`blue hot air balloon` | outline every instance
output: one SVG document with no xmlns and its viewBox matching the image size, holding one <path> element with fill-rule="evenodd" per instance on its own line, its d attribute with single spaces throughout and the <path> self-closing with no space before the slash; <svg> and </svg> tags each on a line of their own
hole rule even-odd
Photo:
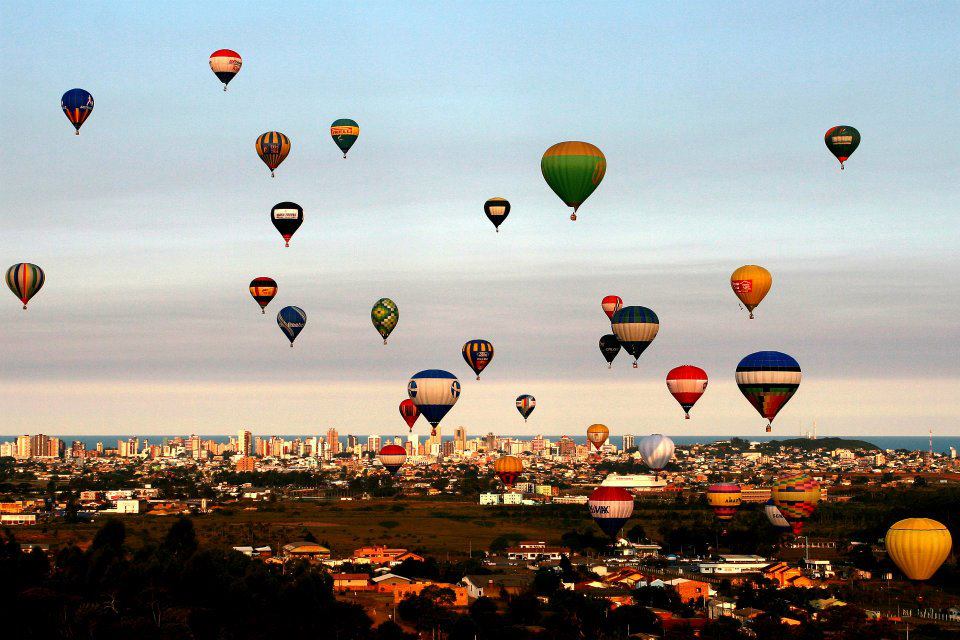
<svg viewBox="0 0 960 640">
<path fill-rule="evenodd" d="M 305 313 L 301 308 L 293 306 L 286 306 L 279 311 L 277 317 L 277 322 L 279 326 L 289 339 L 291 348 L 295 340 L 304 327 L 307 319 Z"/>
<path fill-rule="evenodd" d="M 94 105 L 94 101 L 92 95 L 84 89 L 75 88 L 64 93 L 61 99 L 61 106 L 66 116 L 76 129 L 76 135 L 79 135 L 79 130 L 87 118 L 91 115 Z"/>
<path fill-rule="evenodd" d="M 659 329 L 659 321 L 657 316 L 651 309 L 640 306 L 628 306 L 621 308 L 614 313 L 611 319 L 613 332 L 622 346 L 634 359 L 633 367 L 637 368 L 637 359 L 656 337 Z"/>
<path fill-rule="evenodd" d="M 408 383 L 408 395 L 423 415 L 432 426 L 432 434 L 436 435 L 436 429 L 442 419 L 456 403 L 460 395 L 461 387 L 457 378 L 451 373 L 447 371 L 434 369 L 421 371 L 412 376 Z"/>
<path fill-rule="evenodd" d="M 790 355 L 775 351 L 762 351 L 745 356 L 737 366 L 735 378 L 741 392 L 762 417 L 768 420 L 766 431 L 770 432 L 772 428 L 772 421 L 797 390 L 801 381 L 802 374 L 798 362 Z"/>
</svg>

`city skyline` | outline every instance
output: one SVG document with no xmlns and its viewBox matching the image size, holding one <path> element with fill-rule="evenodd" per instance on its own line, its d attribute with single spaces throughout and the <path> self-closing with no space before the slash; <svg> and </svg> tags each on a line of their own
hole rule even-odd
<svg viewBox="0 0 960 640">
<path fill-rule="evenodd" d="M 596 12 L 555 5 L 368 5 L 334 25 L 327 20 L 332 5 L 280 3 L 235 7 L 228 18 L 211 8 L 175 3 L 159 6 L 4 5 L 2 121 L 30 134 L 30 153 L 16 146 L 0 149 L 1 204 L 7 224 L 0 252 L 8 262 L 33 261 L 46 270 L 47 282 L 25 313 L 8 293 L 0 306 L 1 400 L 6 408 L 0 433 L 231 433 L 244 424 L 259 432 L 280 432 L 291 423 L 363 433 L 405 430 L 396 409 L 411 374 L 426 368 L 445 368 L 459 376 L 464 391 L 442 427 L 523 435 L 549 430 L 574 434 L 599 421 L 616 433 L 758 434 L 765 425 L 732 383 L 736 363 L 753 350 L 778 349 L 795 356 L 805 373 L 799 391 L 774 422 L 772 435 L 793 436 L 816 420 L 823 435 L 960 433 L 958 301 L 958 134 L 948 123 L 955 113 L 957 11 L 949 5 L 845 7 L 842 21 L 828 4 L 798 10 L 790 4 L 693 6 L 611 4 Z M 539 158 L 548 146 L 567 139 L 590 140 L 605 152 L 609 170 L 575 222 L 540 177 Z M 598 304 L 607 293 L 656 310 L 662 330 L 634 371 L 623 353 L 608 371 L 595 343 L 610 328 Z M 773 272 L 773 289 L 750 322 L 729 289 L 729 274 L 746 262 L 763 264 Z M 711 383 L 687 422 L 667 391 L 663 376 L 680 363 L 704 367 Z M 255 136 L 274 128 L 292 137 L 292 152 L 272 180 L 252 149 Z M 826 128 L 842 123 L 858 126 L 864 142 L 842 173 L 821 140 Z M 59 110 L 58 96 L 78 85 L 93 93 L 97 107 L 78 137 Z M 306 220 L 287 250 L 268 221 L 269 207 L 286 199 L 302 204 Z M 225 94 L 206 64 L 211 50 L 231 46 L 244 56 L 244 67 Z M 496 357 L 477 383 L 461 359 L 460 346 L 472 337 L 492 340 Z M 370 323 L 369 308 L 383 295 L 399 303 L 400 322 L 385 348 Z M 291 350 L 271 317 L 286 303 L 303 307 L 309 322 Z M 361 137 L 344 161 L 326 131 L 341 116 L 359 121 Z M 247 292 L 247 282 L 260 275 L 276 277 L 280 292 L 263 317 Z M 481 207 L 491 196 L 507 197 L 514 208 L 497 235 Z M 538 407 L 525 425 L 512 404 L 521 392 L 535 395 Z M 287 16 L 284 38 L 250 28 Z"/>
</svg>

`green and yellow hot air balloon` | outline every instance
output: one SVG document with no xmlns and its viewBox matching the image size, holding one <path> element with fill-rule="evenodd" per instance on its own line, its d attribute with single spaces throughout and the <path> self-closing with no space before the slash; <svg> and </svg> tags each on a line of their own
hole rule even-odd
<svg viewBox="0 0 960 640">
<path fill-rule="evenodd" d="M 359 135 L 360 131 L 358 123 L 352 119 L 342 118 L 336 120 L 331 124 L 330 131 L 333 140 L 343 153 L 343 158 L 346 159 L 347 153 L 356 141 Z"/>
<path fill-rule="evenodd" d="M 395 302 L 388 298 L 380 298 L 374 305 L 371 311 L 371 319 L 374 326 L 383 339 L 384 344 L 387 345 L 387 339 L 396 326 L 399 318 L 399 313 L 398 308 Z"/>
<path fill-rule="evenodd" d="M 541 171 L 548 185 L 567 206 L 573 207 L 574 211 L 570 216 L 571 220 L 576 220 L 576 212 L 583 203 L 599 185 L 605 175 L 606 167 L 606 159 L 600 149 L 590 143 L 575 141 L 566 141 L 551 146 L 544 154 L 541 161 Z"/>
</svg>

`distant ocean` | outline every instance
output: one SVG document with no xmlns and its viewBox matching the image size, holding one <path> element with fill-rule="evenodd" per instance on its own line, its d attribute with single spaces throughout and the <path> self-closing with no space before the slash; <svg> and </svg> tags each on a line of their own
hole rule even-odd
<svg viewBox="0 0 960 640">
<path fill-rule="evenodd" d="M 882 449 L 904 449 L 912 451 L 926 451 L 929 446 L 928 436 L 835 436 L 837 437 L 867 441 Z M 144 440 L 158 444 L 175 436 L 149 435 L 63 435 L 58 436 L 68 444 L 76 440 L 83 442 L 87 449 L 94 449 L 99 441 L 107 448 L 116 448 L 118 440 L 134 437 L 139 437 L 142 446 Z M 704 444 L 738 437 L 750 441 L 761 442 L 797 438 L 792 434 L 776 435 L 705 436 L 685 435 L 669 435 L 677 445 Z M 935 452 L 946 453 L 951 446 L 960 451 L 960 436 L 933 436 L 933 448 Z M 287 440 L 316 436 L 320 438 L 323 434 L 295 435 L 274 434 L 268 435 L 254 434 L 266 438 L 276 435 Z M 229 441 L 230 435 L 201 435 L 202 439 L 225 443 Z M 379 434 L 384 440 L 399 436 L 404 441 L 408 438 L 406 433 Z M 501 438 L 510 437 L 517 440 L 531 440 L 533 436 L 527 435 L 515 436 L 497 435 Z M 622 436 L 611 436 L 610 441 L 618 447 L 622 447 Z M 586 444 L 586 438 L 582 435 L 576 435 L 571 438 L 579 444 Z M 14 440 L 16 436 L 0 436 L 0 442 Z M 543 435 L 554 442 L 559 439 L 560 435 Z M 367 435 L 356 435 L 361 444 L 366 442 Z M 416 433 L 422 443 L 429 434 Z M 339 439 L 342 444 L 346 445 L 347 435 L 341 435 Z M 452 436 L 444 435 L 442 440 L 452 440 Z M 469 439 L 482 434 L 470 434 Z M 647 434 L 635 434 L 637 439 Z"/>
</svg>

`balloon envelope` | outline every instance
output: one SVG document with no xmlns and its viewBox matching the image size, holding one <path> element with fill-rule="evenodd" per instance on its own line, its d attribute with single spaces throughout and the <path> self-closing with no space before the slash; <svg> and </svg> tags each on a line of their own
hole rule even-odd
<svg viewBox="0 0 960 640">
<path fill-rule="evenodd" d="M 384 344 L 387 344 L 387 338 L 395 328 L 399 319 L 399 313 L 397 305 L 390 298 L 380 298 L 373 306 L 371 312 L 371 320 L 375 328 L 383 339 Z"/>
<path fill-rule="evenodd" d="M 790 529 L 791 527 L 790 523 L 785 519 L 778 508 L 771 499 L 764 505 L 764 511 L 766 516 L 772 525 L 780 529 Z"/>
<path fill-rule="evenodd" d="M 609 436 L 609 428 L 602 424 L 594 424 L 588 427 L 586 436 L 588 441 L 598 450 L 600 449 L 607 440 Z"/>
<path fill-rule="evenodd" d="M 612 367 L 612 362 L 619 353 L 621 349 L 621 345 L 616 335 L 612 334 L 606 334 L 601 337 L 599 341 L 599 348 L 603 356 L 608 363 L 608 367 Z"/>
<path fill-rule="evenodd" d="M 792 526 L 794 534 L 798 535 L 802 532 L 803 522 L 812 515 L 820 498 L 820 484 L 806 472 L 789 472 L 779 476 L 774 482 L 771 488 L 772 500 L 783 516 Z"/>
<path fill-rule="evenodd" d="M 22 303 L 23 309 L 27 309 L 28 302 L 42 287 L 45 281 L 45 274 L 39 266 L 31 263 L 17 263 L 8 268 L 5 277 L 7 286 Z"/>
<path fill-rule="evenodd" d="M 347 157 L 347 153 L 356 141 L 359 135 L 360 131 L 358 123 L 351 119 L 344 118 L 335 120 L 331 125 L 330 130 L 331 137 L 335 143 L 342 152 L 345 159 Z"/>
<path fill-rule="evenodd" d="M 613 295 L 607 295 L 602 299 L 601 306 L 604 312 L 610 320 L 615 315 L 613 314 L 623 306 L 623 301 L 619 296 Z"/>
<path fill-rule="evenodd" d="M 861 137 L 859 131 L 853 127 L 848 125 L 839 125 L 829 129 L 825 134 L 824 139 L 826 145 L 830 151 L 839 160 L 842 170 L 846 160 L 850 157 L 860 144 Z"/>
<path fill-rule="evenodd" d="M 491 362 L 494 354 L 494 348 L 491 342 L 481 339 L 474 339 L 465 343 L 462 349 L 463 358 L 474 372 L 479 380 L 480 374 Z"/>
<path fill-rule="evenodd" d="M 442 370 L 423 370 L 413 375 L 408 383 L 408 395 L 433 428 L 432 434 L 436 434 L 436 428 L 442 419 L 456 403 L 461 391 L 460 383 L 452 373 Z"/>
<path fill-rule="evenodd" d="M 303 223 L 303 208 L 295 202 L 282 202 L 273 206 L 271 213 L 271 219 L 272 223 L 283 238 L 285 242 L 285 246 L 289 247 L 289 243 L 293 235 Z"/>
<path fill-rule="evenodd" d="M 279 311 L 277 317 L 277 323 L 281 329 L 288 338 L 292 347 L 295 340 L 304 327 L 306 322 L 306 314 L 301 308 L 293 306 L 286 306 Z"/>
<path fill-rule="evenodd" d="M 484 204 L 484 210 L 485 214 L 498 231 L 499 226 L 505 221 L 510 212 L 511 206 L 508 200 L 498 197 L 487 200 Z"/>
<path fill-rule="evenodd" d="M 730 520 L 736 515 L 737 509 L 741 505 L 742 491 L 740 485 L 735 483 L 717 483 L 708 487 L 707 492 L 707 500 L 718 520 L 725 521 Z"/>
<path fill-rule="evenodd" d="M 394 476 L 402 466 L 407 458 L 406 450 L 401 446 L 394 444 L 390 444 L 382 447 L 378 457 L 382 465 Z"/>
<path fill-rule="evenodd" d="M 624 525 L 632 515 L 634 507 L 633 496 L 623 488 L 618 487 L 600 486 L 591 493 L 588 503 L 590 513 L 597 525 L 611 538 L 615 538 Z"/>
<path fill-rule="evenodd" d="M 236 52 L 229 49 L 221 49 L 212 53 L 209 59 L 210 68 L 223 84 L 225 92 L 229 83 L 238 73 L 242 65 L 242 57 Z"/>
<path fill-rule="evenodd" d="M 744 306 L 748 310 L 750 319 L 754 318 L 753 310 L 757 307 L 769 291 L 772 284 L 772 275 L 764 268 L 757 265 L 744 265 L 734 271 L 730 279 L 732 290 Z"/>
<path fill-rule="evenodd" d="M 644 462 L 651 470 L 658 471 L 664 469 L 673 457 L 676 448 L 671 438 L 661 434 L 651 434 L 640 439 L 637 443 L 637 448 Z"/>
<path fill-rule="evenodd" d="M 600 149 L 590 143 L 574 141 L 568 141 L 555 144 L 547 149 L 541 160 L 541 170 L 545 180 L 558 197 L 568 206 L 573 207 L 574 211 L 571 215 L 571 220 L 576 220 L 576 212 L 583 203 L 599 185 L 605 175 L 606 167 L 606 160 Z"/>
<path fill-rule="evenodd" d="M 79 135 L 79 131 L 84 122 L 92 113 L 94 106 L 94 100 L 92 96 L 88 91 L 79 88 L 75 88 L 64 93 L 61 99 L 61 106 L 64 113 L 70 122 L 75 128 L 76 135 Z"/>
<path fill-rule="evenodd" d="M 406 423 L 411 432 L 414 424 L 420 415 L 420 411 L 416 404 L 411 399 L 407 398 L 402 401 L 399 406 L 399 410 L 400 414 Z"/>
<path fill-rule="evenodd" d="M 275 296 L 278 289 L 276 281 L 268 277 L 257 277 L 250 282 L 249 289 L 251 295 L 261 308 L 263 313 L 265 313 L 265 308 Z"/>
<path fill-rule="evenodd" d="M 739 389 L 746 399 L 751 403 L 761 416 L 768 420 L 767 432 L 773 420 L 786 403 L 792 398 L 799 386 L 801 379 L 801 371 L 798 362 L 792 357 L 784 353 L 773 351 L 761 351 L 749 355 L 742 359 L 737 367 L 735 377 Z"/>
<path fill-rule="evenodd" d="M 932 576 L 947 558 L 952 547 L 952 537 L 946 526 L 935 520 L 924 518 L 908 518 L 897 522 L 886 532 L 885 545 L 889 556 L 910 580 L 927 580 Z"/>
<path fill-rule="evenodd" d="M 494 464 L 494 471 L 506 487 L 512 487 L 523 470 L 522 460 L 514 456 L 508 455 L 497 459 Z"/>
<path fill-rule="evenodd" d="M 276 131 L 271 131 L 260 135 L 257 139 L 255 145 L 256 150 L 261 159 L 271 171 L 271 176 L 274 176 L 274 170 L 283 162 L 290 152 L 291 144 L 289 138 L 285 135 Z"/>
<path fill-rule="evenodd" d="M 517 397 L 516 402 L 516 407 L 518 411 L 524 419 L 526 421 L 535 408 L 536 406 L 536 400 L 532 395 L 524 394 Z"/>
<path fill-rule="evenodd" d="M 659 327 L 659 321 L 657 315 L 650 309 L 640 306 L 628 306 L 620 309 L 612 316 L 612 329 L 622 346 L 634 359 L 634 366 L 636 367 L 637 359 L 652 342 L 658 333 Z"/>
<path fill-rule="evenodd" d="M 691 365 L 683 365 L 673 369 L 667 374 L 666 383 L 670 392 L 684 410 L 686 418 L 689 419 L 689 412 L 698 399 L 703 395 L 708 383 L 707 373 L 702 369 Z"/>
</svg>

